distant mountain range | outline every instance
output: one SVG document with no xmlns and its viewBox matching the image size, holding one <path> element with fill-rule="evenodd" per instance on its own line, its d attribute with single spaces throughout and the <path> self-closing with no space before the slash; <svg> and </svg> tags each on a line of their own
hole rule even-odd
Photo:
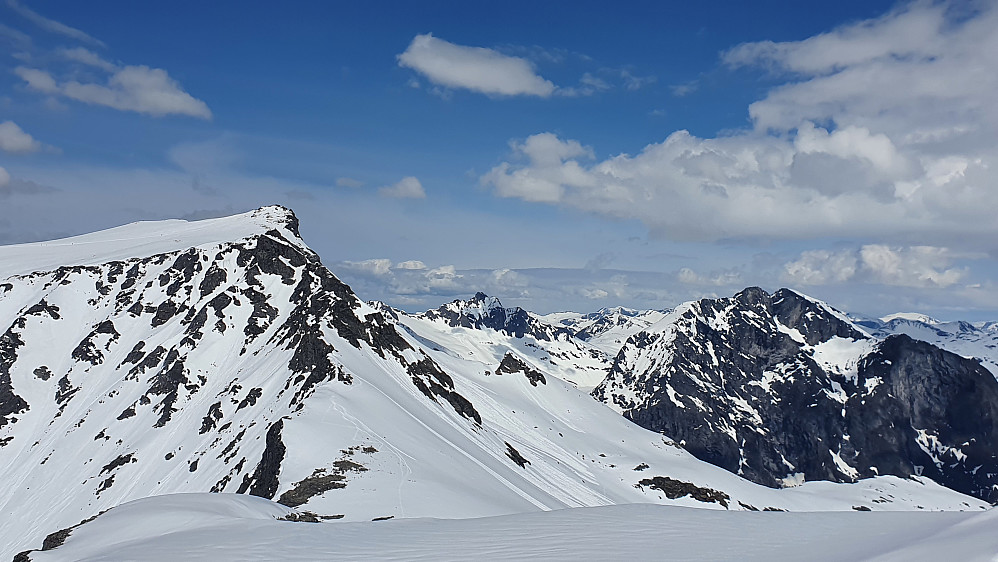
<svg viewBox="0 0 998 562">
<path fill-rule="evenodd" d="M 534 314 L 481 293 L 417 315 L 362 301 L 330 272 L 300 238 L 295 214 L 279 206 L 208 221 L 139 223 L 62 241 L 0 247 L 0 460 L 3 554 L 56 546 L 82 521 L 130 500 L 177 492 L 245 493 L 280 502 L 301 520 L 480 517 L 584 506 L 653 503 L 733 510 L 982 510 L 998 498 L 995 493 L 998 405 L 994 324 L 940 324 L 924 317 L 860 321 L 794 291 L 749 288 L 733 297 L 692 302 L 664 312 L 609 308 L 593 313 Z"/>
</svg>

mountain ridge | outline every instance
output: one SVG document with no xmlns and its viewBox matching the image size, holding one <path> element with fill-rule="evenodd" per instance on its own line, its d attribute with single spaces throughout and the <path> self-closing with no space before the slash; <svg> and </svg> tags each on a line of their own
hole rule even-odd
<svg viewBox="0 0 998 562">
<path fill-rule="evenodd" d="M 0 505 L 19 516 L 0 521 L 0 535 L 15 539 L 4 548 L 23 551 L 50 533 L 131 499 L 172 492 L 250 493 L 324 516 L 356 521 L 382 517 L 474 517 L 578 506 L 646 502 L 725 509 L 935 509 L 979 509 L 985 504 L 924 479 L 876 478 L 849 484 L 809 482 L 795 489 L 769 490 L 694 458 L 670 439 L 638 427 L 590 398 L 587 390 L 605 375 L 608 354 L 538 316 L 523 312 L 537 332 L 451 325 L 447 318 L 411 315 L 362 302 L 300 239 L 292 212 L 275 206 L 206 224 L 186 223 L 198 236 L 184 236 L 181 222 L 167 225 L 139 224 L 131 257 L 16 274 L 0 281 L 0 474 L 9 485 L 0 490 Z M 107 255 L 125 256 L 127 244 L 118 231 Z M 149 249 L 173 248 L 167 253 L 142 254 Z M 238 231 L 236 240 L 210 242 Z"/>
</svg>

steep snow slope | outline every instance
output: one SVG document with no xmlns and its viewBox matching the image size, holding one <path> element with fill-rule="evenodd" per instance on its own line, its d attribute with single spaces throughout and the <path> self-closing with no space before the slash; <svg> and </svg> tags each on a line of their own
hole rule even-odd
<svg viewBox="0 0 998 562">
<path fill-rule="evenodd" d="M 497 298 L 478 293 L 470 300 L 456 300 L 437 309 L 414 315 L 394 310 L 395 316 L 408 332 L 418 337 L 429 348 L 446 352 L 452 356 L 478 361 L 484 365 L 486 370 L 494 370 L 508 353 L 530 363 L 538 369 L 571 383 L 580 389 L 592 390 L 606 375 L 612 356 L 578 337 L 574 329 L 546 321 L 545 317 L 538 316 L 518 308 L 505 309 Z"/>
<path fill-rule="evenodd" d="M 32 552 L 23 557 L 33 561 L 134 560 L 165 561 L 203 559 L 209 553 L 213 560 L 494 560 L 782 560 L 836 561 L 847 560 L 913 561 L 928 560 L 992 561 L 998 549 L 998 510 L 975 513 L 784 513 L 723 512 L 654 505 L 626 505 L 576 509 L 461 520 L 414 519 L 373 522 L 311 524 L 277 520 L 290 515 L 291 510 L 262 499 L 224 495 L 186 494 L 143 499 L 119 507 L 72 531 L 62 546 L 43 552 Z"/>
<path fill-rule="evenodd" d="M 861 506 L 876 509 L 980 509 L 984 504 L 923 480 L 884 478 L 843 485 L 818 482 L 779 491 L 758 486 L 697 460 L 659 434 L 640 429 L 557 376 L 543 363 L 514 347 L 509 362 L 492 350 L 469 356 L 477 343 L 456 337 L 446 341 L 447 329 L 422 330 L 436 341 L 407 326 L 440 327 L 439 319 L 401 319 L 401 326 L 388 310 L 364 304 L 328 271 L 298 237 L 295 217 L 285 209 L 271 207 L 238 216 L 206 222 L 133 225 L 90 236 L 109 246 L 52 242 L 36 261 L 24 246 L 1 249 L 0 254 L 14 275 L 0 281 L 0 479 L 0 535 L 5 553 L 38 546 L 44 536 L 125 501 L 171 492 L 246 492 L 328 516 L 360 521 L 378 517 L 470 517 L 615 503 L 658 502 L 723 509 L 849 510 Z M 44 270 L 60 259 L 73 265 Z"/>
<path fill-rule="evenodd" d="M 615 356 L 630 336 L 647 328 L 665 318 L 670 311 L 648 310 L 638 310 L 620 307 L 603 308 L 596 312 L 583 314 L 567 312 L 539 316 L 546 322 L 571 329 L 575 333 L 575 337 L 602 351 L 611 357 Z"/>
</svg>

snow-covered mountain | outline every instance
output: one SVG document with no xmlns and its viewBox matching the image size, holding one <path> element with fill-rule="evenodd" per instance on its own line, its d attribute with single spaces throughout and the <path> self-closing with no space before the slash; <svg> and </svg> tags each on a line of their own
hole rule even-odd
<svg viewBox="0 0 998 562">
<path fill-rule="evenodd" d="M 998 380 L 979 363 L 899 333 L 879 341 L 832 307 L 784 288 L 772 295 L 751 287 L 730 298 L 707 299 L 683 305 L 658 324 L 631 337 L 616 358 L 608 376 L 592 394 L 641 426 L 672 436 L 697 457 L 767 486 L 783 486 L 814 479 L 846 482 L 878 475 L 925 475 L 952 488 L 991 502 L 998 500 Z"/>
<path fill-rule="evenodd" d="M 242 215 L 206 221 L 139 223 L 67 240 L 0 248 L 0 465 L 1 555 L 39 547 L 44 537 L 127 501 L 175 492 L 231 492 L 262 496 L 298 510 L 302 517 L 356 521 L 387 517 L 477 517 L 575 507 L 648 502 L 725 509 L 849 510 L 982 509 L 987 504 L 923 479 L 880 477 L 847 484 L 812 482 L 783 491 L 764 487 L 695 458 L 666 435 L 640 428 L 590 396 L 587 391 L 632 352 L 624 350 L 615 360 L 575 330 L 480 295 L 418 316 L 363 302 L 328 270 L 298 236 L 297 220 L 288 209 L 268 207 Z M 650 326 L 639 322 L 621 330 L 640 330 L 627 341 L 639 341 L 667 319 Z"/>
<path fill-rule="evenodd" d="M 900 313 L 877 319 L 857 319 L 856 323 L 878 337 L 886 337 L 892 334 L 905 334 L 915 339 L 925 341 L 962 356 L 976 358 L 998 378 L 998 322 L 973 322 L 957 321 L 943 322 L 921 314 L 909 313 Z"/>
</svg>

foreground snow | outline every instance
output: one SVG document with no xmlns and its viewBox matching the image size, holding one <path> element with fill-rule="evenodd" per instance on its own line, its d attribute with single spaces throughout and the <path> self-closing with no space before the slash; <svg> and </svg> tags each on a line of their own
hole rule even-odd
<svg viewBox="0 0 998 562">
<path fill-rule="evenodd" d="M 278 520 L 293 510 L 260 498 L 223 494 L 180 494 L 147 498 L 125 504 L 72 531 L 65 544 L 51 551 L 29 553 L 33 561 L 89 560 L 132 560 L 167 561 L 200 559 L 227 560 L 521 560 L 636 559 L 675 560 L 962 560 L 995 560 L 998 549 L 998 510 L 981 513 L 936 512 L 932 513 L 818 513 L 730 512 L 641 504 L 571 509 L 462 520 L 413 519 L 367 522 L 300 523 Z"/>
</svg>

